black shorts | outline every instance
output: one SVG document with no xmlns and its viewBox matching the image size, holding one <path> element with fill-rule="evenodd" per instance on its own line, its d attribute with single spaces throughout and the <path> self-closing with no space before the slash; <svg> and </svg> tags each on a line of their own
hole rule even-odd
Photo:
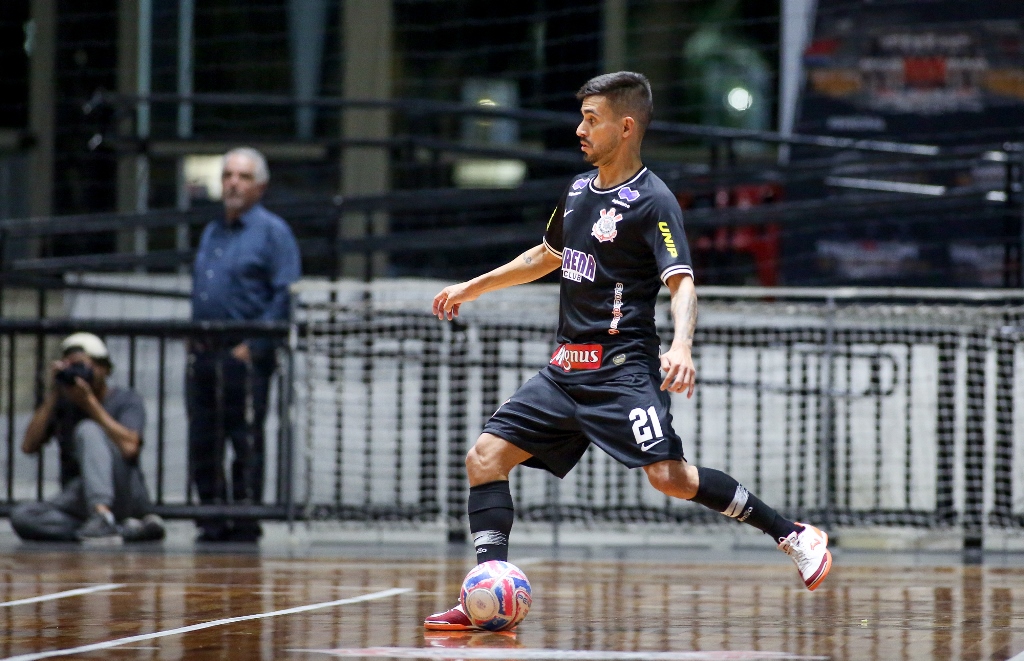
<svg viewBox="0 0 1024 661">
<path fill-rule="evenodd" d="M 630 469 L 666 460 L 681 460 L 683 456 L 681 440 L 673 430 L 669 393 L 661 390 L 658 376 L 643 373 L 625 374 L 599 384 L 568 384 L 554 381 L 542 371 L 521 386 L 517 392 L 497 410 L 485 425 L 483 431 L 505 439 L 534 456 L 523 465 L 545 469 L 563 478 L 579 461 L 590 443 L 595 444 L 616 460 Z"/>
</svg>

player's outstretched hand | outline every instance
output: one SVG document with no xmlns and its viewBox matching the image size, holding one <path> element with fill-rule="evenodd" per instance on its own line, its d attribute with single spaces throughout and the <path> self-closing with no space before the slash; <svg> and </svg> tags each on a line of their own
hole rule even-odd
<svg viewBox="0 0 1024 661">
<path fill-rule="evenodd" d="M 678 393 L 686 393 L 687 398 L 692 397 L 695 386 L 695 369 L 689 349 L 682 347 L 678 348 L 674 347 L 660 356 L 661 368 L 666 375 L 660 389 Z"/>
<path fill-rule="evenodd" d="M 435 296 L 432 309 L 435 316 L 442 320 L 446 318 L 450 320 L 457 317 L 462 303 L 475 300 L 479 294 L 471 293 L 468 281 L 454 285 L 448 286 Z"/>
</svg>

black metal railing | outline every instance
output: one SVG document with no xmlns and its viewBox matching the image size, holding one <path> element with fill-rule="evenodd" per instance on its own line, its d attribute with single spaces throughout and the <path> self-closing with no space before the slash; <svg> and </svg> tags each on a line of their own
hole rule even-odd
<svg viewBox="0 0 1024 661">
<path fill-rule="evenodd" d="M 848 241 L 912 240 L 931 256 L 914 271 L 877 284 L 948 286 L 949 259 L 939 256 L 938 244 L 969 240 L 1003 246 L 1002 285 L 1021 286 L 1021 216 L 1024 149 L 1017 141 L 961 145 L 920 144 L 819 135 L 800 135 L 656 121 L 649 128 L 647 142 L 658 156 L 646 161 L 683 201 L 691 245 L 715 245 L 694 258 L 700 281 L 734 285 L 751 281 L 750 252 L 730 247 L 752 231 L 770 233 L 778 243 L 772 266 L 782 282 L 837 286 L 845 275 L 824 263 L 813 247 L 823 236 Z M 547 215 L 565 186 L 565 175 L 586 168 L 577 150 L 552 148 L 545 136 L 537 150 L 514 144 L 470 144 L 456 131 L 464 119 L 517 122 L 523 132 L 542 137 L 548 128 L 570 131 L 579 120 L 577 113 L 534 109 L 495 108 L 424 99 L 365 100 L 327 97 L 310 100 L 266 94 L 125 95 L 99 91 L 82 106 L 96 120 L 96 148 L 120 156 L 165 159 L 226 149 L 234 142 L 156 134 L 139 140 L 132 127 L 138 108 L 174 109 L 183 104 L 209 109 L 311 107 L 343 112 L 377 110 L 415 129 L 379 140 L 332 135 L 313 142 L 269 138 L 264 147 L 277 148 L 285 161 L 336 168 L 343 149 L 364 148 L 384 151 L 394 172 L 420 172 L 423 176 L 394 177 L 394 190 L 379 195 L 333 196 L 307 182 L 281 200 L 268 195 L 267 206 L 288 220 L 297 235 L 306 275 L 337 277 L 345 256 L 361 254 L 367 280 L 386 254 L 390 276 L 451 277 L 463 261 L 491 268 L 505 255 L 535 244 Z M 0 273 L 52 277 L 74 271 L 183 270 L 193 261 L 194 251 L 180 237 L 168 244 L 171 228 L 188 226 L 192 236 L 219 211 L 211 206 L 184 211 L 156 210 L 138 214 L 108 213 L 0 221 Z M 526 183 L 514 190 L 462 190 L 450 187 L 452 163 L 471 158 L 513 159 L 530 165 Z M 124 249 L 99 255 L 97 245 L 112 245 L 111 234 L 146 230 L 162 238 L 143 249 Z M 733 188 L 766 185 L 775 191 L 761 202 L 721 201 Z M 773 154 L 776 146 L 800 148 L 802 158 L 780 163 Z M 952 228 L 959 222 L 978 231 L 966 238 Z M 91 235 L 76 248 L 66 239 L 73 235 Z M 380 229 L 382 216 L 388 216 L 388 229 Z"/>
<path fill-rule="evenodd" d="M 540 317 L 532 304 L 512 298 L 448 324 L 402 304 L 400 287 L 378 298 L 351 283 L 313 297 L 297 292 L 296 316 L 291 324 L 198 323 L 179 321 L 0 320 L 0 426 L 6 442 L 0 460 L 0 515 L 18 500 L 40 498 L 57 489 L 53 451 L 26 458 L 18 449 L 27 418 L 44 393 L 46 365 L 63 335 L 84 329 L 106 338 L 115 365 L 114 382 L 136 388 L 151 407 L 141 459 L 160 514 L 183 518 L 218 516 L 441 525 L 453 539 L 464 533 L 465 452 L 489 413 L 547 361 L 553 337 L 551 320 Z M 1022 346 L 1020 292 L 932 290 L 704 288 L 704 317 L 695 341 L 699 383 L 695 398 L 674 397 L 674 414 L 689 460 L 726 469 L 789 515 L 839 525 L 931 528 L 977 546 L 988 528 L 1020 528 L 1024 518 L 1012 497 L 1019 486 L 1012 446 L 1017 429 L 1013 381 Z M 236 338 L 240 335 L 289 339 L 283 347 L 267 454 L 272 495 L 265 504 L 199 505 L 190 486 L 183 387 L 187 342 L 199 338 Z M 653 492 L 638 472 L 629 473 L 592 448 L 559 488 L 539 471 L 516 471 L 513 491 L 523 520 L 662 524 L 721 523 L 727 519 Z M 987 409 L 995 396 L 991 430 Z M 672 328 L 659 328 L 667 342 Z M 543 299 L 554 305 L 553 289 Z"/>
<path fill-rule="evenodd" d="M 864 288 L 832 289 L 703 287 L 702 319 L 694 342 L 699 384 L 693 399 L 673 395 L 673 418 L 689 461 L 726 470 L 788 516 L 835 526 L 888 526 L 929 529 L 970 546 L 980 545 L 987 529 L 1014 529 L 1024 525 L 1024 515 L 1012 496 L 1020 487 L 1014 464 L 1013 439 L 1017 433 L 1013 377 L 1021 350 L 1021 292 Z M 426 522 L 442 525 L 452 540 L 465 534 L 465 453 L 487 418 L 521 384 L 546 365 L 554 340 L 553 323 L 554 289 L 541 306 L 540 290 L 519 299 L 515 290 L 492 295 L 449 324 L 398 303 L 413 294 L 380 287 L 363 295 L 350 283 L 332 290 L 324 283 L 298 309 L 295 437 L 300 439 L 300 507 L 307 519 Z M 511 477 L 517 512 L 523 520 L 549 523 L 724 524 L 729 520 L 700 507 L 663 496 L 651 489 L 640 471 L 625 471 L 599 449 L 590 448 L 570 475 L 558 482 L 541 471 L 516 470 Z M 671 326 L 658 327 L 664 343 L 671 338 Z"/>
<path fill-rule="evenodd" d="M 1024 150 L 1018 142 L 965 145 L 930 145 L 818 135 L 796 135 L 656 121 L 649 127 L 649 139 L 664 160 L 650 159 L 648 163 L 690 207 L 685 212 L 692 243 L 732 244 L 731 231 L 771 226 L 783 245 L 775 260 L 784 281 L 797 284 L 842 285 L 832 274 L 806 276 L 821 260 L 812 247 L 821 236 L 839 236 L 849 240 L 885 240 L 885 236 L 914 237 L 926 252 L 937 252 L 932 244 L 964 239 L 950 236 L 953 221 L 979 229 L 978 241 L 1004 245 L 1003 285 L 1021 286 L 1021 214 Z M 326 97 L 313 100 L 263 94 L 123 95 L 100 91 L 84 104 L 84 111 L 97 117 L 98 148 L 118 154 L 167 159 L 230 144 L 155 135 L 141 141 L 130 129 L 138 108 L 176 108 L 180 103 L 206 108 L 299 107 L 333 108 L 341 112 L 376 109 L 437 134 L 396 135 L 378 141 L 334 136 L 313 143 L 267 142 L 267 146 L 292 147 L 288 161 L 335 164 L 342 149 L 354 147 L 384 150 L 393 168 L 435 168 L 423 177 L 394 182 L 397 189 L 381 195 L 327 196 L 282 200 L 267 199 L 268 206 L 293 224 L 308 275 L 336 277 L 344 255 L 363 254 L 368 278 L 373 255 L 387 255 L 394 275 L 449 276 L 455 267 L 441 256 L 457 251 L 474 260 L 483 249 L 522 249 L 536 241 L 545 216 L 565 186 L 565 174 L 585 168 L 577 151 L 546 148 L 534 151 L 515 145 L 470 145 L 451 131 L 464 119 L 512 121 L 531 131 L 549 127 L 570 130 L 578 121 L 577 113 L 532 109 L 493 108 L 422 99 L 364 100 Z M 155 230 L 187 225 L 194 231 L 217 212 L 209 207 L 205 210 L 148 212 L 144 214 L 100 214 L 0 222 L 0 255 L 13 242 L 33 241 L 56 249 L 31 256 L 29 250 L 0 266 L 3 272 L 48 275 L 87 270 L 182 269 L 192 262 L 193 251 L 184 247 L 97 254 L 62 254 L 57 236 Z M 516 159 L 531 164 L 529 180 L 516 190 L 463 190 L 448 188 L 451 163 L 464 158 Z M 702 280 L 735 285 L 750 277 L 741 254 L 738 266 L 720 263 L 721 255 L 694 258 Z M 719 203 L 716 196 L 736 186 L 775 185 L 779 191 L 763 204 Z M 949 268 L 940 261 L 928 265 L 927 277 L 913 275 L 893 284 L 947 286 Z M 742 144 L 798 147 L 812 156 L 782 163 L 763 150 L 743 151 Z M 378 229 L 381 213 L 389 216 L 388 230 Z"/>
<path fill-rule="evenodd" d="M 239 518 L 289 519 L 294 512 L 293 503 L 290 407 L 292 355 L 286 341 L 292 328 L 285 322 L 195 322 L 174 320 L 144 321 L 111 321 L 66 319 L 0 319 L 0 408 L 3 412 L 2 433 L 4 438 L 0 495 L 0 513 L 7 514 L 16 501 L 42 497 L 59 489 L 55 449 L 44 449 L 35 455 L 25 456 L 19 450 L 26 423 L 44 396 L 49 362 L 58 357 L 58 340 L 71 333 L 85 330 L 105 338 L 114 368 L 110 383 L 136 389 L 147 404 L 147 419 L 140 459 L 158 514 L 174 518 L 229 516 Z M 270 407 L 269 424 L 276 429 L 276 436 L 268 439 L 268 448 L 273 447 L 270 497 L 262 504 L 235 504 L 215 505 L 198 503 L 190 478 L 184 385 L 188 343 L 196 339 L 215 344 L 239 337 L 275 339 L 281 343 L 279 367 L 276 374 L 276 396 Z"/>
</svg>

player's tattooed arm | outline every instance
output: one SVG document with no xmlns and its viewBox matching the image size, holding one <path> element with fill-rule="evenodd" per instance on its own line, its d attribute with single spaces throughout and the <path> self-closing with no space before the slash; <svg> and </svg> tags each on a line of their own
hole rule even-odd
<svg viewBox="0 0 1024 661">
<path fill-rule="evenodd" d="M 689 276 L 677 275 L 669 278 L 669 283 L 671 294 L 671 309 L 674 326 L 674 333 L 673 346 L 677 345 L 684 346 L 688 348 L 692 347 L 697 321 L 697 299 L 693 280 Z"/>
<path fill-rule="evenodd" d="M 682 307 L 681 317 L 684 322 L 683 327 L 684 328 L 683 339 L 688 345 L 692 347 L 697 321 L 697 300 L 692 285 L 692 279 L 687 278 L 685 279 L 690 285 L 689 290 L 680 296 Z"/>
<path fill-rule="evenodd" d="M 680 393 L 686 393 L 688 397 L 692 396 L 695 385 L 695 369 L 692 359 L 691 353 L 697 318 L 697 300 L 692 278 L 682 275 L 675 275 L 668 278 L 668 283 L 671 293 L 671 308 L 674 325 L 674 335 L 671 347 L 661 358 L 661 368 L 666 374 L 660 389 Z"/>
</svg>

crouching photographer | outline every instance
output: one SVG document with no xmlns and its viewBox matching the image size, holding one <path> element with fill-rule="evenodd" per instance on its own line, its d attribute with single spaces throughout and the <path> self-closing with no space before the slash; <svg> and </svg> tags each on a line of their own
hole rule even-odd
<svg viewBox="0 0 1024 661">
<path fill-rule="evenodd" d="M 20 504 L 11 512 L 11 525 L 22 539 L 41 541 L 140 541 L 162 539 L 164 534 L 163 522 L 151 510 L 151 504 L 138 460 L 145 421 L 144 403 L 140 395 L 133 389 L 107 384 L 113 366 L 106 345 L 99 337 L 88 333 L 75 333 L 62 341 L 62 359 L 51 364 L 50 384 L 43 402 L 35 412 L 25 432 L 21 450 L 28 454 L 37 453 L 50 438 L 56 438 L 60 448 L 62 492 L 47 501 Z"/>
</svg>

